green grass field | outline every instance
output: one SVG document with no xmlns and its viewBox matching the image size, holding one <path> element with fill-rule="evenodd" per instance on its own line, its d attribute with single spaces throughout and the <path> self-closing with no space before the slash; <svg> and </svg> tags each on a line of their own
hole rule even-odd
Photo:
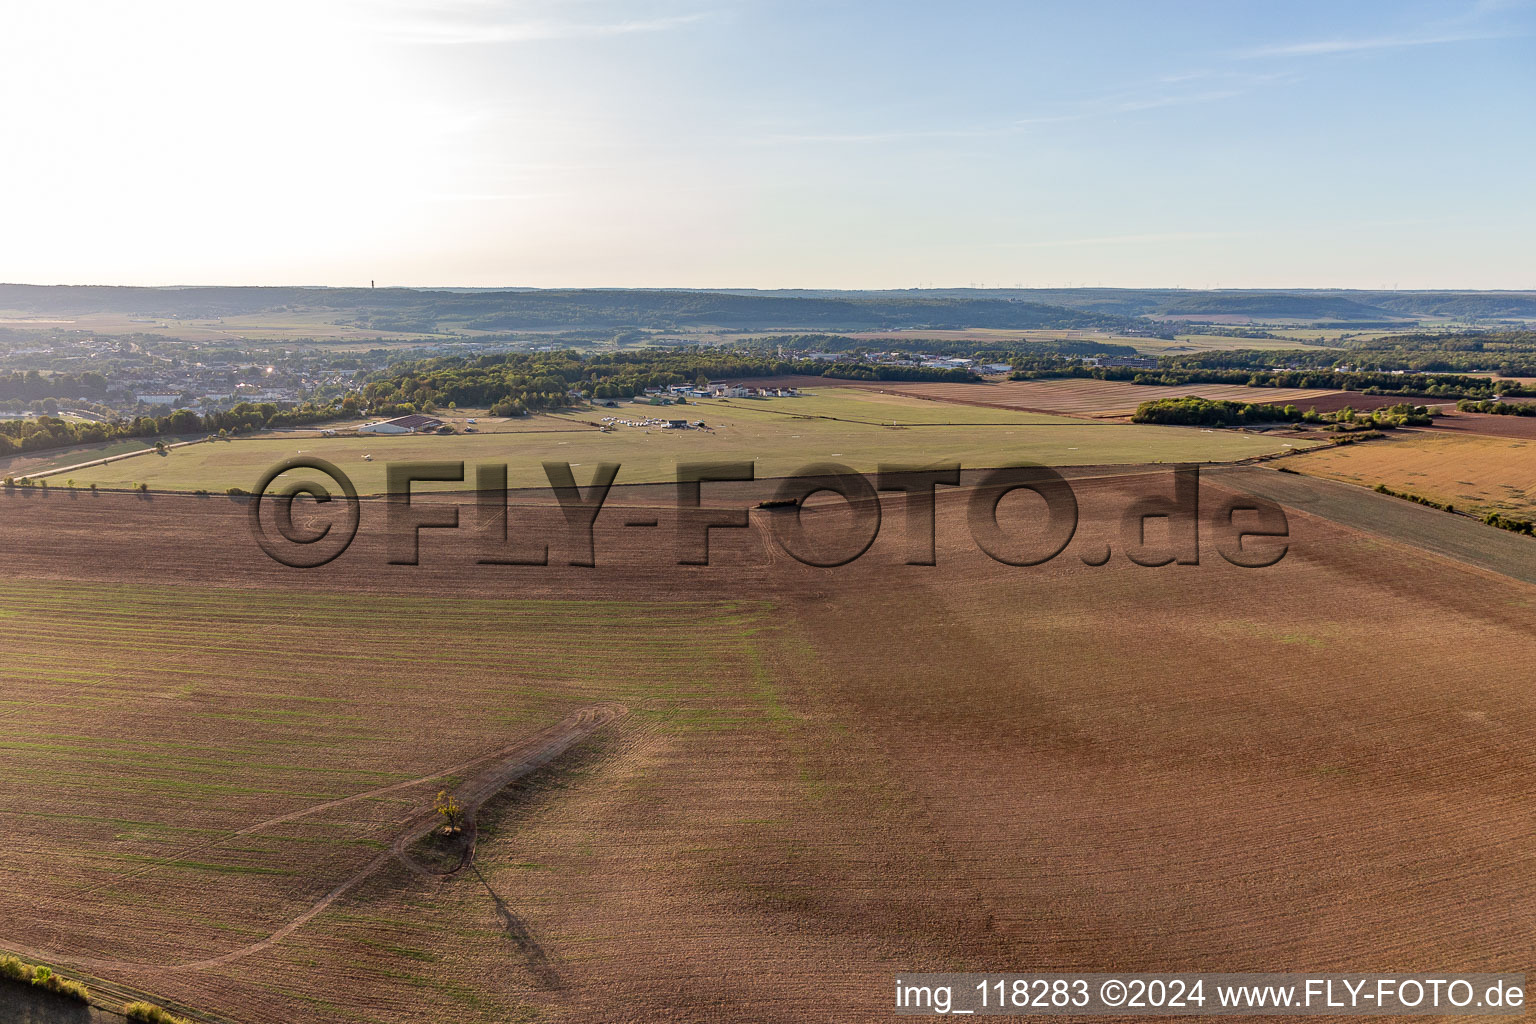
<svg viewBox="0 0 1536 1024">
<path fill-rule="evenodd" d="M 973 469 L 1024 461 L 1053 465 L 1104 465 L 1180 461 L 1203 462 L 1232 461 L 1282 450 L 1285 441 L 1236 432 L 1112 423 L 916 400 L 852 389 L 829 389 L 808 397 L 762 401 L 742 400 L 663 408 L 625 404 L 617 409 L 590 409 L 520 421 L 516 432 L 500 432 L 490 423 L 478 434 L 248 439 L 192 445 L 164 456 L 148 455 L 70 473 L 78 487 L 133 488 L 144 482 L 153 490 L 222 492 L 232 487 L 251 489 L 268 467 L 299 454 L 330 460 L 348 474 L 361 494 L 384 493 L 386 463 L 406 461 L 454 461 L 506 463 L 511 486 L 544 486 L 543 460 L 565 461 L 576 465 L 579 482 L 589 477 L 582 469 L 603 461 L 621 463 L 620 483 L 669 481 L 679 460 L 753 460 L 759 477 L 784 477 L 815 461 L 833 460 L 867 473 L 879 464 L 955 461 Z M 604 433 L 586 424 L 603 416 L 702 419 L 712 431 L 623 427 Z"/>
<path fill-rule="evenodd" d="M 46 472 L 84 462 L 136 452 L 152 451 L 156 440 L 162 440 L 168 444 L 195 439 L 191 436 L 167 436 L 160 438 L 131 438 L 96 444 L 79 445 L 14 455 L 0 459 L 0 475 L 20 477 L 33 473 Z"/>
</svg>

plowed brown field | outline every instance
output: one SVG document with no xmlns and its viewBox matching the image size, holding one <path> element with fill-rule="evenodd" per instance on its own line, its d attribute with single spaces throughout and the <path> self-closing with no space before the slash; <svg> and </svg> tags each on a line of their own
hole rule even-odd
<svg viewBox="0 0 1536 1024">
<path fill-rule="evenodd" d="M 1253 388 L 1240 385 L 1191 384 L 1178 386 L 1146 385 L 1089 379 L 1030 380 L 983 384 L 923 382 L 845 382 L 850 386 L 873 388 L 892 393 L 956 403 L 994 406 L 1030 411 L 1094 417 L 1128 417 L 1143 402 L 1189 396 L 1233 401 L 1283 405 L 1293 403 L 1305 409 L 1309 401 L 1322 399 L 1338 392 L 1313 389 Z"/>
<path fill-rule="evenodd" d="M 1290 554 L 1270 569 L 1235 569 L 1206 545 L 1199 565 L 1142 568 L 1120 556 L 1120 514 L 1135 495 L 1167 489 L 1160 471 L 1084 474 L 1074 481 L 1083 520 L 1065 553 L 1041 567 L 1002 566 L 975 549 L 957 491 L 940 501 L 937 567 L 905 566 L 905 517 L 893 503 L 870 553 L 841 569 L 808 569 L 765 539 L 770 512 L 711 537 L 712 566 L 676 566 L 666 507 L 655 530 L 621 525 L 666 492 L 638 488 L 598 519 L 596 568 L 569 567 L 570 546 L 555 538 L 549 566 L 477 566 L 471 530 L 423 532 L 421 566 L 387 565 L 377 503 L 365 502 L 359 540 L 338 560 L 314 571 L 283 569 L 255 550 L 239 503 L 174 496 L 0 496 L 0 537 L 10 570 L 0 585 L 5 690 L 0 696 L 0 947 L 147 991 L 218 1020 L 257 1024 L 555 1021 L 863 1021 L 886 1019 L 892 977 L 908 969 L 1515 970 L 1532 959 L 1536 696 L 1523 682 L 1535 653 L 1536 587 L 1292 510 Z M 429 880 L 391 860 L 277 942 L 222 960 L 282 928 L 383 853 L 438 789 L 474 775 L 471 764 L 605 701 L 629 710 L 481 809 L 475 870 Z M 559 515 L 546 502 L 514 510 L 514 537 L 551 530 Z"/>
<path fill-rule="evenodd" d="M 1456 411 L 1447 413 L 1435 419 L 1433 429 L 1459 433 L 1478 434 L 1497 437 L 1536 439 L 1536 416 L 1525 416 L 1469 413 Z"/>
<path fill-rule="evenodd" d="M 1345 391 L 1307 399 L 1296 403 L 1298 407 L 1315 409 L 1321 413 L 1334 412 L 1349 408 L 1359 411 L 1368 411 L 1385 408 L 1400 404 L 1446 409 L 1454 407 L 1454 401 L 1420 396 L 1374 395 Z"/>
</svg>

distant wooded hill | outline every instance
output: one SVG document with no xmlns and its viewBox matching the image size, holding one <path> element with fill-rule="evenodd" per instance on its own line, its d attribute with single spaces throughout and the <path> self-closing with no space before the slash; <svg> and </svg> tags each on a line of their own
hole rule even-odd
<svg viewBox="0 0 1536 1024">
<path fill-rule="evenodd" d="M 732 330 L 812 329 L 837 330 L 994 328 L 1147 330 L 1146 317 L 1240 316 L 1367 324 L 1434 318 L 1481 320 L 1536 318 L 1536 292 L 1503 292 L 1292 290 L 1197 291 L 1164 289 L 944 289 L 865 291 L 798 290 L 448 289 L 241 287 L 171 288 L 9 285 L 0 285 L 0 308 L 34 315 L 125 314 L 173 318 L 205 318 L 321 311 L 331 319 L 370 329 L 404 331 L 460 330 L 675 329 L 710 327 Z"/>
<path fill-rule="evenodd" d="M 665 329 L 707 327 L 750 330 L 799 327 L 844 330 L 895 328 L 959 329 L 968 327 L 1014 329 L 1049 328 L 1115 328 L 1127 325 L 1126 318 L 984 294 L 968 297 L 916 297 L 893 292 L 854 297 L 804 297 L 701 291 L 639 290 L 546 290 L 456 291 L 397 289 L 216 288 L 142 288 L 0 285 L 0 308 L 39 314 L 127 313 L 165 317 L 201 318 L 321 310 L 362 326 L 386 330 L 466 329 L 492 331 L 603 328 Z"/>
<path fill-rule="evenodd" d="M 795 290 L 756 292 L 738 289 L 731 293 L 802 297 L 832 296 L 850 298 L 875 295 L 957 299 L 979 296 L 1006 298 L 1122 317 L 1225 315 L 1339 321 L 1374 321 L 1427 318 L 1502 319 L 1536 318 L 1536 291 L 1369 291 L 1334 289 L 1281 289 L 1213 290 L 1102 288 L 1046 289 L 1003 289 L 920 289 L 879 292 Z"/>
</svg>

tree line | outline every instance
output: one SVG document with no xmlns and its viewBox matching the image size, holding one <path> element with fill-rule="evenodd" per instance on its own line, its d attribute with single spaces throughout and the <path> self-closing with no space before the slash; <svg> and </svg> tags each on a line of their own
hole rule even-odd
<svg viewBox="0 0 1536 1024">
<path fill-rule="evenodd" d="M 1490 400 L 1486 401 L 1474 401 L 1463 399 L 1456 404 L 1459 411 L 1500 415 L 1509 415 L 1531 417 L 1536 417 L 1536 403 L 1510 403 Z"/>
<path fill-rule="evenodd" d="M 1508 381 L 1454 374 L 1421 374 L 1310 369 L 1282 370 L 1208 369 L 1169 365 L 1158 369 L 1088 366 L 1078 362 L 1057 362 L 1041 361 L 1042 365 L 1016 369 L 1010 379 L 1079 378 L 1120 381 L 1144 385 L 1234 384 L 1258 388 L 1284 388 L 1346 390 L 1383 395 L 1490 398 L 1497 395 L 1536 395 L 1536 389 Z"/>
<path fill-rule="evenodd" d="M 86 371 L 78 374 L 56 373 L 45 375 L 34 369 L 24 372 L 16 372 L 0 375 L 0 400 L 13 400 L 30 401 L 53 398 L 101 397 L 107 393 L 107 378 L 97 371 Z"/>
<path fill-rule="evenodd" d="M 1393 429 L 1403 426 L 1428 426 L 1434 421 L 1428 407 L 1402 403 L 1369 412 L 1359 412 L 1347 407 L 1336 412 L 1321 413 L 1312 407 L 1304 410 L 1293 404 L 1283 405 L 1215 400 L 1191 397 L 1161 399 L 1141 404 L 1132 416 L 1133 422 L 1153 424 L 1223 427 L 1282 422 L 1316 424 L 1325 429 L 1347 432 L 1356 430 Z"/>
<path fill-rule="evenodd" d="M 337 405 L 306 405 L 284 408 L 271 403 L 240 403 L 229 410 L 199 415 L 183 408 L 161 417 L 144 416 L 107 422 L 71 421 L 43 414 L 32 419 L 0 421 L 0 456 L 46 449 L 126 439 L 173 435 L 218 434 L 231 435 L 263 429 L 298 426 L 334 418 L 342 412 Z"/>
<path fill-rule="evenodd" d="M 1246 349 L 1185 354 L 1164 358 L 1161 364 L 1172 369 L 1271 369 L 1279 362 L 1296 369 L 1333 370 L 1345 367 L 1355 371 L 1387 373 L 1398 371 L 1413 374 L 1461 374 L 1481 372 L 1495 373 L 1505 377 L 1536 376 L 1536 330 L 1502 330 L 1496 331 L 1436 332 L 1350 337 L 1343 348 L 1321 347 L 1283 351 Z"/>
</svg>

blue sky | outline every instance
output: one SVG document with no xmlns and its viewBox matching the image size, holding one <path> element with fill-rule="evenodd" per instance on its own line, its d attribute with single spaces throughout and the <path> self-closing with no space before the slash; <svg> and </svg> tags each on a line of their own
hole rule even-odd
<svg viewBox="0 0 1536 1024">
<path fill-rule="evenodd" d="M 0 124 L 13 144 L 0 167 L 0 212 L 11 227 L 0 253 L 0 279 L 43 282 L 632 286 L 889 287 L 970 285 L 1536 287 L 1536 132 L 1536 5 L 1516 0 L 1408 3 L 890 3 L 784 0 L 422 0 L 226 2 L 63 0 L 0 13 Z"/>
</svg>

